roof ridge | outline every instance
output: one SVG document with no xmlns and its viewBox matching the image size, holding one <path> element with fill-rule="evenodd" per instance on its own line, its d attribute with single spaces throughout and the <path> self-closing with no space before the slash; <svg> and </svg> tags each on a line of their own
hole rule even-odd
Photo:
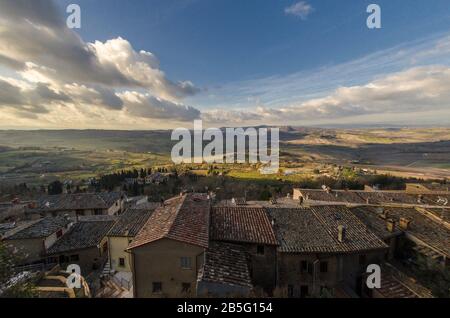
<svg viewBox="0 0 450 318">
<path fill-rule="evenodd" d="M 182 197 L 181 201 L 179 202 L 173 217 L 171 220 L 170 225 L 167 230 L 167 232 L 162 236 L 165 237 L 169 237 L 170 234 L 173 229 L 173 226 L 175 222 L 179 215 L 179 213 L 188 195 L 189 194 L 184 194 Z"/>
<path fill-rule="evenodd" d="M 94 193 L 97 198 L 99 198 L 106 206 L 107 203 L 103 197 L 104 196 L 100 195 L 100 193 Z"/>
<path fill-rule="evenodd" d="M 135 237 L 128 247 L 127 250 L 132 249 L 146 244 L 152 241 L 145 238 L 141 241 L 136 240 L 149 224 L 152 220 L 153 217 L 157 217 L 159 213 L 164 213 L 164 209 L 168 206 L 163 205 L 156 208 L 150 216 L 145 223 L 140 229 Z M 188 195 L 183 195 L 181 199 L 183 199 L 178 204 L 176 211 L 173 218 L 171 218 L 170 223 L 167 229 L 165 228 L 161 234 L 159 239 L 164 238 L 168 238 L 169 233 L 172 228 L 174 223 L 178 216 L 179 211 L 187 196 Z M 172 201 L 181 197 L 177 196 L 169 199 L 163 202 Z"/>
<path fill-rule="evenodd" d="M 310 209 L 314 216 L 324 228 L 325 230 L 330 236 L 334 242 L 340 244 L 339 240 L 334 236 L 329 228 L 328 224 L 325 221 L 320 215 L 320 213 L 316 213 L 315 208 L 317 207 L 313 206 L 315 207 L 310 207 Z"/>
</svg>

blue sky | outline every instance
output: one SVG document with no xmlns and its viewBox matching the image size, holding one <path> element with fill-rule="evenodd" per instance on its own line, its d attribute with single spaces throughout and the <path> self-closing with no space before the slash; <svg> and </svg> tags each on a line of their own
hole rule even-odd
<svg viewBox="0 0 450 318">
<path fill-rule="evenodd" d="M 72 2 L 80 5 L 82 26 L 79 30 L 57 30 L 66 41 L 76 39 L 71 32 L 76 32 L 81 39 L 80 47 L 89 47 L 89 43 L 101 43 L 95 46 L 96 55 L 103 66 L 102 53 L 106 56 L 117 53 L 115 45 L 107 46 L 108 41 L 120 38 L 124 40 L 119 46 L 127 56 L 134 56 L 143 50 L 152 54 L 151 61 L 144 61 L 152 69 L 145 75 L 146 80 L 157 72 L 156 80 L 130 84 L 130 80 L 103 78 L 97 73 L 88 78 L 82 74 L 72 80 L 67 77 L 50 80 L 36 69 L 19 72 L 15 78 L 38 84 L 41 79 L 52 92 L 83 87 L 101 96 L 88 101 L 101 107 L 97 100 L 101 98 L 106 109 L 125 112 L 134 116 L 149 119 L 144 125 L 158 128 L 161 123 L 151 120 L 155 110 L 160 114 L 156 119 L 168 117 L 168 112 L 188 107 L 177 115 L 181 121 L 200 117 L 212 123 L 237 119 L 236 123 L 271 124 L 270 118 L 277 118 L 282 122 L 292 119 L 291 124 L 346 122 L 350 123 L 361 116 L 374 123 L 384 122 L 383 116 L 395 118 L 395 123 L 411 123 L 412 113 L 418 118 L 429 118 L 429 123 L 447 124 L 440 112 L 448 110 L 445 88 L 429 86 L 431 81 L 446 73 L 446 67 L 450 67 L 450 6 L 447 0 L 351 0 L 347 1 L 329 0 L 244 0 L 135 0 L 131 1 L 109 0 L 40 0 L 38 6 L 42 6 L 42 19 L 51 19 L 49 12 L 65 19 L 65 7 Z M 408 80 L 411 88 L 419 80 L 433 97 L 439 92 L 441 99 L 425 100 L 417 90 L 406 94 L 401 86 L 394 92 L 381 91 L 380 87 L 396 87 L 399 78 Z M 366 25 L 366 8 L 371 3 L 377 3 L 382 9 L 382 29 L 369 30 Z M 21 62 L 30 62 L 59 72 L 58 65 L 31 54 Z M 406 104 L 396 110 L 381 101 L 394 94 Z M 58 106 L 71 107 L 69 100 L 83 109 L 86 99 L 70 96 Z M 309 8 L 303 16 L 292 14 L 287 9 L 296 5 Z M 112 61 L 118 67 L 125 68 L 145 57 L 120 62 Z M 378 101 L 376 105 L 363 102 L 360 97 L 364 92 Z M 44 119 L 48 110 L 33 105 L 36 116 Z M 0 74 L 5 78 L 16 70 L 5 68 L 0 63 Z M 289 115 L 298 111 L 309 118 L 294 118 Z M 10 47 L 19 44 L 10 38 L 3 41 Z M 21 14 L 29 14 L 37 20 L 36 15 L 21 8 Z M 63 58 L 73 58 L 75 66 L 78 58 L 66 53 Z M 421 116 L 430 110 L 440 115 Z M 136 118 L 123 125 L 134 125 L 138 122 Z M 61 121 L 49 119 L 49 127 Z M 155 86 L 159 80 L 163 81 L 163 88 Z M 107 118 L 107 114 L 103 111 L 95 114 Z M 144 76 L 130 72 L 124 76 Z M 139 93 L 139 99 L 139 106 L 133 96 Z M 48 48 L 60 47 L 49 42 Z M 57 9 L 55 14 L 49 8 L 53 5 Z M 21 107 L 22 114 L 31 107 Z M 31 48 L 17 47 L 20 52 Z M 391 105 L 397 102 L 392 96 Z M 86 127 L 91 125 L 86 119 Z"/>
<path fill-rule="evenodd" d="M 263 0 L 247 0 L 243 1 L 225 0 L 136 0 L 127 2 L 116 0 L 77 0 L 82 9 L 82 27 L 79 32 L 85 41 L 106 40 L 120 36 L 130 41 L 137 50 L 142 49 L 155 53 L 169 77 L 181 79 L 189 79 L 201 86 L 212 86 L 234 81 L 278 75 L 284 75 L 303 70 L 310 70 L 322 66 L 337 64 L 358 58 L 374 52 L 450 30 L 450 6 L 447 0 L 413 0 L 363 1 L 308 0 L 314 9 L 306 20 L 284 14 L 284 9 L 297 1 Z M 376 2 L 382 9 L 382 30 L 369 30 L 366 26 L 366 5 Z M 74 1 L 60 1 L 63 6 Z"/>
</svg>

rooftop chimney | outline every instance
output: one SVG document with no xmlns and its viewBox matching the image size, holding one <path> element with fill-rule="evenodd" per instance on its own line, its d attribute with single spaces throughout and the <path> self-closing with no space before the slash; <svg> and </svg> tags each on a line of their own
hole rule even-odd
<svg viewBox="0 0 450 318">
<path fill-rule="evenodd" d="M 391 233 L 395 231 L 395 221 L 393 219 L 389 218 L 390 219 L 387 219 L 386 224 L 386 228 L 390 233 L 391 231 Z"/>
<path fill-rule="evenodd" d="M 386 220 L 389 218 L 389 214 L 388 211 L 387 211 L 383 208 L 378 208 L 377 211 L 378 209 L 379 217 L 382 219 Z"/>
<path fill-rule="evenodd" d="M 338 241 L 342 243 L 343 242 L 345 241 L 346 229 L 343 225 L 339 225 L 338 228 Z"/>
<path fill-rule="evenodd" d="M 409 226 L 409 225 L 411 222 L 412 221 L 406 218 L 402 217 L 401 217 L 399 221 L 399 225 L 402 230 L 408 230 Z"/>
<path fill-rule="evenodd" d="M 331 192 L 331 188 L 325 185 L 322 185 L 322 188 L 325 192 L 330 193 Z"/>
</svg>

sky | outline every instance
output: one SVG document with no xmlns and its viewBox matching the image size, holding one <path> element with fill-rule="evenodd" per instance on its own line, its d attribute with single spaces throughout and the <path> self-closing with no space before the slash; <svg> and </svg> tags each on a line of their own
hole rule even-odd
<svg viewBox="0 0 450 318">
<path fill-rule="evenodd" d="M 347 1 L 325 0 L 245 0 L 136 0 L 132 1 L 108 0 L 0 0 L 0 129 L 62 129 L 66 128 L 131 129 L 162 129 L 192 126 L 194 119 L 202 119 L 205 126 L 290 125 L 347 125 L 450 126 L 450 6 L 447 0 L 351 0 Z M 366 8 L 373 2 L 381 7 L 381 29 L 369 29 L 366 24 L 367 16 Z M 73 2 L 81 7 L 81 29 L 68 29 L 66 7 Z"/>
</svg>

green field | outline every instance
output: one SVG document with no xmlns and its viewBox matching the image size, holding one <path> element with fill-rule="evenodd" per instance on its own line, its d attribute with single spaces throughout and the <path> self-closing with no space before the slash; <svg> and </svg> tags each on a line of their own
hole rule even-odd
<svg viewBox="0 0 450 318">
<path fill-rule="evenodd" d="M 324 175 L 337 173 L 333 170 L 336 165 L 350 166 L 356 163 L 376 169 L 384 166 L 419 169 L 421 173 L 431 173 L 435 176 L 444 177 L 450 174 L 450 129 L 444 128 L 422 129 L 330 129 L 283 127 L 280 131 L 281 148 L 280 152 L 281 170 L 279 174 L 269 176 L 260 174 L 257 166 L 247 165 L 221 165 L 220 170 L 232 178 L 253 179 L 281 179 L 295 182 L 316 175 L 318 169 Z M 175 142 L 170 140 L 171 131 L 58 130 L 16 131 L 0 131 L 0 184 L 26 182 L 32 184 L 43 184 L 55 179 L 70 179 L 81 180 L 120 170 L 136 169 L 171 164 L 170 152 Z M 193 167 L 196 174 L 205 175 L 207 167 Z M 289 168 L 295 171 L 284 174 L 283 171 Z"/>
</svg>

